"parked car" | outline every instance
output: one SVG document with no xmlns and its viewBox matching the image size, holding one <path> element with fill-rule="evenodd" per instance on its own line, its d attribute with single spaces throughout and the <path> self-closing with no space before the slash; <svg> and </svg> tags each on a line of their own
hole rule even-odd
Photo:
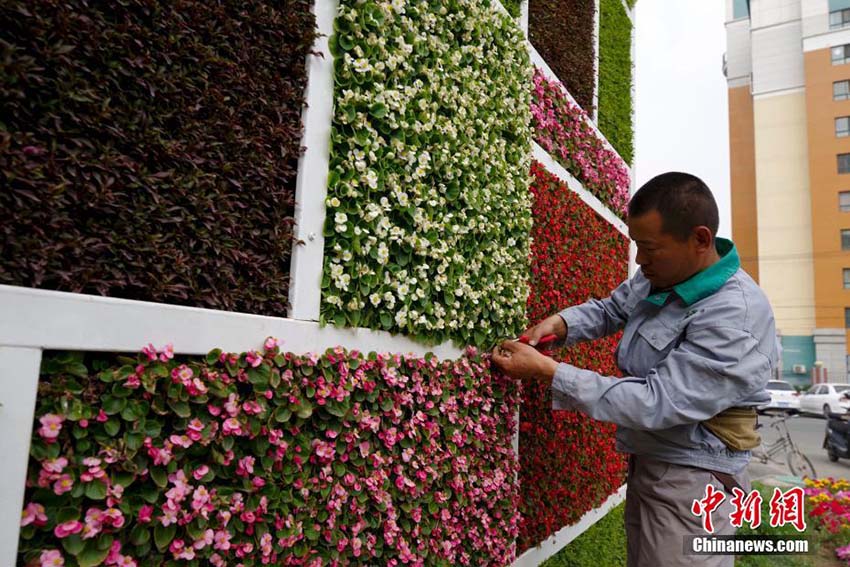
<svg viewBox="0 0 850 567">
<path fill-rule="evenodd" d="M 800 410 L 800 395 L 790 383 L 782 380 L 770 380 L 766 388 L 771 397 L 771 401 L 757 409 L 776 409 L 792 411 Z"/>
<path fill-rule="evenodd" d="M 843 396 L 844 393 L 850 393 L 850 384 L 837 384 L 827 383 L 825 384 L 817 384 L 812 386 L 800 396 L 800 408 L 802 412 L 820 414 L 828 416 L 830 412 L 840 413 L 850 410 L 850 400 Z"/>
</svg>

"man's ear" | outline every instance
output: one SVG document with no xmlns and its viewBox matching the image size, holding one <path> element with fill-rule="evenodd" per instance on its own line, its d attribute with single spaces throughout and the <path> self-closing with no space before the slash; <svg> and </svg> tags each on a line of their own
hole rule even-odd
<svg viewBox="0 0 850 567">
<path fill-rule="evenodd" d="M 696 248 L 697 251 L 701 253 L 711 250 L 714 246 L 714 237 L 710 229 L 705 226 L 699 226 L 693 229 L 693 236 Z"/>
</svg>

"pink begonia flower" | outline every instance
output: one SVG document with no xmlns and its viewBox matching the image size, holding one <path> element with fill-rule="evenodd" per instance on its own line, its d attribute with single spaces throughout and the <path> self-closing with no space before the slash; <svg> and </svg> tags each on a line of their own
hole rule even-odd
<svg viewBox="0 0 850 567">
<path fill-rule="evenodd" d="M 142 348 L 142 353 L 147 356 L 150 361 L 153 361 L 157 360 L 157 351 L 153 344 L 149 343 L 148 345 Z"/>
<path fill-rule="evenodd" d="M 255 458 L 252 456 L 246 456 L 238 461 L 236 473 L 239 476 L 247 477 L 248 475 L 253 473 L 254 471 Z"/>
<path fill-rule="evenodd" d="M 266 485 L 266 481 L 260 477 L 256 476 L 252 478 L 252 484 L 255 488 L 259 489 Z"/>
<path fill-rule="evenodd" d="M 215 553 L 210 556 L 209 560 L 211 564 L 215 567 L 224 567 L 226 564 L 223 558 L 219 554 Z"/>
<path fill-rule="evenodd" d="M 282 343 L 276 338 L 272 337 L 268 337 L 264 343 L 264 347 L 266 351 L 271 351 L 278 347 Z"/>
<path fill-rule="evenodd" d="M 108 421 L 108 417 L 106 413 L 101 409 L 100 409 L 96 418 L 96 421 L 102 423 Z"/>
<path fill-rule="evenodd" d="M 115 565 L 118 567 L 138 567 L 137 562 L 132 557 L 125 555 L 121 555 Z"/>
<path fill-rule="evenodd" d="M 232 417 L 227 419 L 223 422 L 222 431 L 225 436 L 230 435 L 234 435 L 238 436 L 242 434 L 241 424 L 238 419 Z"/>
<path fill-rule="evenodd" d="M 180 436 L 176 435 L 172 435 L 168 438 L 173 444 L 184 448 L 189 448 L 193 443 L 189 437 L 185 435 Z"/>
<path fill-rule="evenodd" d="M 40 563 L 40 567 L 64 567 L 65 562 L 60 551 L 54 549 L 52 550 L 46 550 L 41 552 L 39 559 Z"/>
<path fill-rule="evenodd" d="M 209 471 L 209 467 L 206 465 L 200 465 L 193 473 L 193 478 L 196 480 L 201 480 L 205 476 L 206 476 Z"/>
<path fill-rule="evenodd" d="M 38 431 L 39 435 L 49 443 L 54 441 L 58 436 L 62 428 L 63 416 L 54 414 L 47 414 L 39 418 L 42 426 Z"/>
<path fill-rule="evenodd" d="M 44 526 L 47 522 L 47 518 L 44 506 L 38 503 L 31 503 L 26 506 L 22 512 L 21 525 L 23 527 L 32 524 L 36 526 Z"/>
<path fill-rule="evenodd" d="M 150 523 L 152 515 L 154 509 L 152 505 L 145 505 L 141 507 L 138 515 L 138 519 L 139 523 Z"/>
<path fill-rule="evenodd" d="M 160 354 L 160 361 L 166 362 L 174 357 L 173 345 L 170 343 L 165 345 L 165 346 Z"/>
<path fill-rule="evenodd" d="M 84 429 L 88 428 L 89 424 L 89 423 L 88 419 L 81 419 L 78 421 L 78 425 L 82 428 Z"/>
<path fill-rule="evenodd" d="M 53 490 L 56 495 L 60 495 L 70 491 L 73 487 L 74 482 L 72 477 L 68 474 L 62 474 L 55 482 L 53 486 Z"/>
<path fill-rule="evenodd" d="M 110 548 L 107 556 L 104 562 L 105 565 L 113 565 L 118 564 L 119 560 L 123 557 L 121 553 L 122 545 L 119 540 L 114 540 Z"/>
<path fill-rule="evenodd" d="M 203 549 L 205 547 L 213 544 L 214 538 L 214 532 L 212 529 L 208 529 L 204 532 L 202 537 L 198 539 L 193 543 L 193 547 L 197 550 Z"/>
<path fill-rule="evenodd" d="M 67 458 L 63 457 L 58 457 L 60 458 L 46 460 L 42 464 L 43 469 L 49 472 L 54 473 L 61 473 L 68 464 Z"/>
<path fill-rule="evenodd" d="M 335 453 L 335 445 L 319 440 L 314 440 L 313 443 L 315 453 L 321 463 L 324 464 L 330 463 L 334 459 Z"/>
<path fill-rule="evenodd" d="M 108 508 L 103 514 L 103 523 L 111 526 L 117 529 L 119 529 L 125 525 L 125 519 L 122 512 L 116 508 Z"/>
<path fill-rule="evenodd" d="M 173 369 L 171 374 L 172 380 L 176 383 L 181 383 L 185 385 L 194 377 L 194 373 L 192 369 L 184 364 Z"/>
<path fill-rule="evenodd" d="M 232 417 L 237 416 L 240 411 L 240 405 L 236 394 L 231 393 L 228 397 L 227 401 L 224 405 L 224 410 Z"/>
<path fill-rule="evenodd" d="M 242 406 L 243 410 L 250 415 L 259 415 L 263 410 L 262 406 L 257 402 L 252 400 L 245 402 Z"/>
<path fill-rule="evenodd" d="M 217 550 L 226 551 L 230 549 L 231 545 L 230 543 L 231 535 L 227 530 L 220 530 L 214 533 L 214 548 Z"/>
<path fill-rule="evenodd" d="M 83 528 L 83 524 L 81 522 L 74 520 L 75 521 L 70 521 L 59 524 L 54 528 L 54 534 L 56 537 L 61 539 L 81 532 Z"/>
<path fill-rule="evenodd" d="M 262 354 L 257 351 L 248 351 L 246 354 L 246 360 L 251 367 L 255 368 L 261 365 L 263 360 Z"/>
<path fill-rule="evenodd" d="M 100 465 L 102 461 L 98 458 L 94 457 L 88 457 L 83 460 L 83 464 L 88 467 L 96 467 Z"/>
</svg>

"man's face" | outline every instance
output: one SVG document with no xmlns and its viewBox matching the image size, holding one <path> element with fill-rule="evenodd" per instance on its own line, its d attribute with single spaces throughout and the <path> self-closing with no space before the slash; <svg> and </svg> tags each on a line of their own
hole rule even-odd
<svg viewBox="0 0 850 567">
<path fill-rule="evenodd" d="M 629 235 L 637 246 L 636 262 L 641 268 L 644 275 L 650 282 L 654 289 L 666 289 L 684 281 L 698 271 L 700 255 L 699 246 L 694 235 L 683 241 L 662 230 L 663 225 L 661 215 L 654 209 L 642 215 L 628 218 Z"/>
</svg>

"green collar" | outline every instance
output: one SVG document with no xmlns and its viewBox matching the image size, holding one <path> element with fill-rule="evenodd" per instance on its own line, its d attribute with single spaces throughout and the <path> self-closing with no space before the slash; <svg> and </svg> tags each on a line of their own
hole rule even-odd
<svg viewBox="0 0 850 567">
<path fill-rule="evenodd" d="M 645 300 L 659 307 L 663 306 L 672 292 L 676 293 L 683 301 L 688 306 L 711 295 L 720 289 L 725 283 L 740 267 L 740 260 L 734 244 L 730 239 L 716 238 L 716 250 L 721 257 L 719 261 L 685 281 L 673 286 L 673 290 L 654 293 L 649 295 Z"/>
</svg>

